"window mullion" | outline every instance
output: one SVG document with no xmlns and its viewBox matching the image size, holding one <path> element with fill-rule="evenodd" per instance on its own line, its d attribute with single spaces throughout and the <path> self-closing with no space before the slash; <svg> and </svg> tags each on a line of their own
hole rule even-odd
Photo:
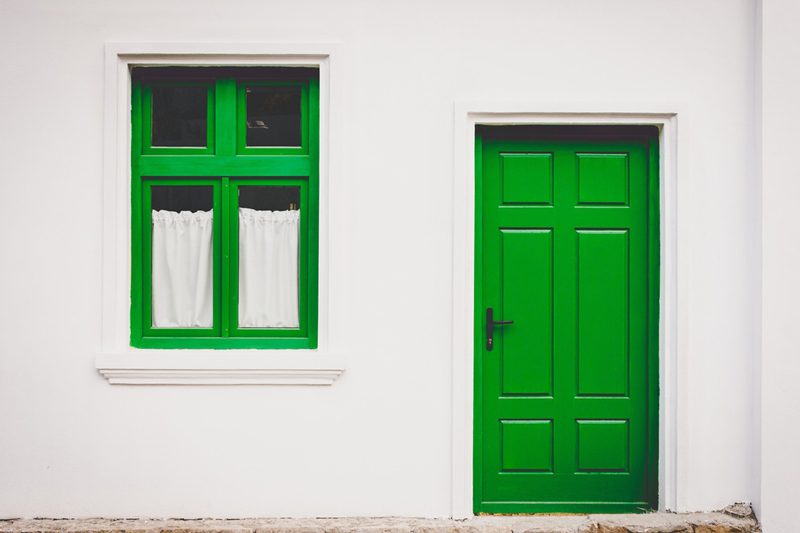
<svg viewBox="0 0 800 533">
<path fill-rule="evenodd" d="M 216 136 L 215 143 L 217 156 L 228 156 L 235 155 L 236 151 L 236 84 L 235 80 L 229 79 L 220 79 L 216 81 L 215 123 L 215 132 Z"/>
<path fill-rule="evenodd" d="M 236 82 L 232 79 L 217 79 L 215 87 L 215 129 L 216 135 L 215 144 L 216 148 L 215 157 L 235 156 L 236 148 L 235 136 L 236 132 Z M 221 196 L 220 209 L 221 229 L 220 233 L 221 247 L 221 274 L 220 278 L 221 292 L 220 304 L 221 328 L 221 337 L 230 337 L 230 307 L 232 299 L 230 278 L 231 274 L 230 251 L 231 225 L 233 221 L 231 216 L 230 205 L 230 186 L 228 177 L 221 177 Z"/>
<path fill-rule="evenodd" d="M 233 301 L 234 296 L 231 292 L 231 262 L 230 258 L 231 240 L 233 233 L 231 224 L 235 223 L 235 219 L 232 215 L 230 193 L 230 181 L 228 177 L 222 177 L 221 182 L 221 223 L 222 231 L 220 232 L 222 252 L 221 263 L 222 274 L 221 277 L 221 337 L 228 337 L 230 334 L 230 307 Z"/>
</svg>

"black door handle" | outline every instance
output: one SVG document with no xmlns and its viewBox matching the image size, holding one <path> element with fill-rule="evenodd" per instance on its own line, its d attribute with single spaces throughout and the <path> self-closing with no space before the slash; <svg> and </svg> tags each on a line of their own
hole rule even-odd
<svg viewBox="0 0 800 533">
<path fill-rule="evenodd" d="M 514 323 L 513 320 L 501 321 L 497 321 L 493 320 L 493 309 L 489 306 L 486 311 L 486 345 L 487 351 L 492 351 L 493 347 L 493 340 L 494 330 L 495 326 L 499 326 L 510 325 Z"/>
</svg>

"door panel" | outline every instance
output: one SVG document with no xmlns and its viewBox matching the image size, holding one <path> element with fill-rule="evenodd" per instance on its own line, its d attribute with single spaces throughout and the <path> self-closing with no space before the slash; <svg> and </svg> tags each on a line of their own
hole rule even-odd
<svg viewBox="0 0 800 533">
<path fill-rule="evenodd" d="M 503 333 L 503 341 L 499 355 L 502 360 L 502 394 L 507 395 L 521 395 L 552 396 L 552 229 L 505 229 L 501 231 L 502 251 L 502 270 L 501 277 L 503 301 L 501 316 L 525 316 L 530 318 L 525 328 L 510 328 Z"/>
<path fill-rule="evenodd" d="M 577 282 L 578 320 L 577 337 L 578 353 L 577 392 L 579 396 L 626 396 L 628 389 L 628 356 L 629 302 L 628 288 L 630 283 L 628 267 L 629 248 L 627 230 L 577 230 L 578 252 Z"/>
<path fill-rule="evenodd" d="M 509 153 L 501 154 L 502 162 L 502 200 L 504 205 L 516 205 L 532 204 L 551 205 L 553 201 L 553 178 L 552 180 L 553 153 Z"/>
<path fill-rule="evenodd" d="M 658 258 L 656 132 L 649 128 L 585 129 L 575 135 L 566 129 L 486 128 L 479 131 L 476 251 L 476 313 L 475 512 L 628 512 L 652 508 L 656 503 L 657 425 L 657 330 Z M 494 309 L 494 321 L 514 321 L 494 329 L 493 349 L 487 349 L 486 308 Z"/>
</svg>

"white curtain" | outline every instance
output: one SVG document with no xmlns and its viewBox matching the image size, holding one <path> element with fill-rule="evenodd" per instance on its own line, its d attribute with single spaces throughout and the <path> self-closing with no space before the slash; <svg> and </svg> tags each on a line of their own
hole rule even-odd
<svg viewBox="0 0 800 533">
<path fill-rule="evenodd" d="M 210 328 L 213 324 L 212 232 L 213 220 L 212 211 L 180 212 L 153 209 L 152 216 L 153 227 L 152 238 L 152 326 L 162 328 Z"/>
<path fill-rule="evenodd" d="M 261 211 L 245 208 L 239 208 L 239 287 L 238 326 L 244 328 L 299 328 L 298 297 L 298 267 L 299 211 Z"/>
</svg>

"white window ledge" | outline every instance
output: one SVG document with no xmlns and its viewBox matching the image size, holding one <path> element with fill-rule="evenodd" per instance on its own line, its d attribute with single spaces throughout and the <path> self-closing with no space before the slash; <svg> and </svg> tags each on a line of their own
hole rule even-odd
<svg viewBox="0 0 800 533">
<path fill-rule="evenodd" d="M 179 350 L 170 352 L 162 350 L 135 350 L 121 354 L 104 355 L 96 359 L 96 369 L 112 385 L 330 385 L 345 371 L 341 359 L 333 355 L 303 350 L 287 350 L 281 353 L 272 353 L 256 350 Z"/>
</svg>

